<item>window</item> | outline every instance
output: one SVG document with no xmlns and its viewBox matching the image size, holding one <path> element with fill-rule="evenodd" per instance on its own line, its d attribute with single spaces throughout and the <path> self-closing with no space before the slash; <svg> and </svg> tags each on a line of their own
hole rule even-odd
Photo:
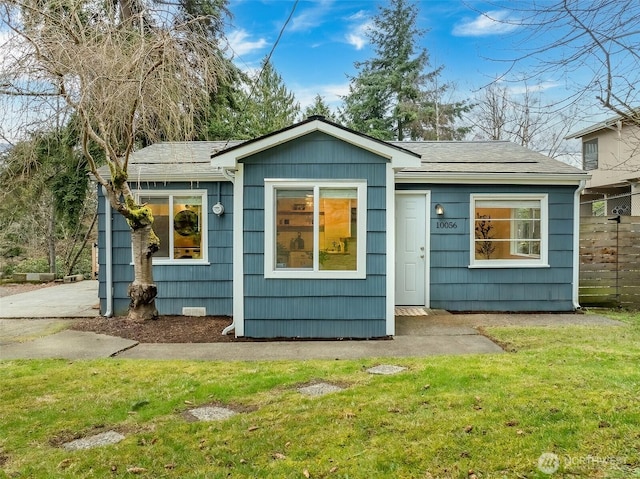
<svg viewBox="0 0 640 479">
<path fill-rule="evenodd" d="M 472 227 L 471 236 L 471 266 L 484 267 L 512 267 L 547 266 L 547 195 L 530 196 L 526 195 L 471 195 L 471 206 Z"/>
<path fill-rule="evenodd" d="M 160 241 L 159 249 L 154 256 L 154 263 L 181 262 L 207 262 L 207 240 L 206 236 L 207 228 L 207 201 L 206 190 L 177 190 L 175 191 L 150 191 L 140 192 L 137 198 L 140 203 L 147 204 L 151 209 L 154 219 L 153 229 Z"/>
<path fill-rule="evenodd" d="M 366 277 L 366 182 L 324 182 L 265 180 L 265 277 L 362 278 Z"/>
<path fill-rule="evenodd" d="M 586 171 L 594 170 L 598 168 L 598 138 L 586 141 L 583 142 L 583 169 Z"/>
</svg>

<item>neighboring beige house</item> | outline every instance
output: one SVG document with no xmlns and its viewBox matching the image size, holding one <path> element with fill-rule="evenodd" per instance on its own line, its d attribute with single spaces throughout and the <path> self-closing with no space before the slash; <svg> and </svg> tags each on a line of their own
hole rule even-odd
<svg viewBox="0 0 640 479">
<path fill-rule="evenodd" d="M 627 215 L 640 216 L 640 126 L 626 122 L 617 116 L 570 134 L 566 139 L 582 139 L 582 168 L 592 175 L 583 193 L 581 203 L 581 216 L 602 215 Z"/>
</svg>

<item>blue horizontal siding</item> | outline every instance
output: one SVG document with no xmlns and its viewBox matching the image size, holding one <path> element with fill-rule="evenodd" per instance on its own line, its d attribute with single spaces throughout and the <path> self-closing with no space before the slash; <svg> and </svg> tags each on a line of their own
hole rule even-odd
<svg viewBox="0 0 640 479">
<path fill-rule="evenodd" d="M 311 297 L 313 298 L 317 297 L 317 280 L 287 279 L 271 279 L 268 281 L 263 281 L 260 275 L 252 275 L 245 278 L 245 288 L 252 290 L 261 290 L 264 298 L 280 297 L 281 298 Z M 333 280 L 325 282 L 323 287 L 324 293 L 330 297 L 365 297 L 369 294 L 369 290 L 373 287 L 377 289 L 384 289 L 386 286 L 386 276 L 379 275 L 368 278 L 365 280 Z"/>
<path fill-rule="evenodd" d="M 396 185 L 399 190 L 431 190 L 431 204 L 441 203 L 445 208 L 444 218 L 438 218 L 431 211 L 430 294 L 430 307 L 456 311 L 568 311 L 573 309 L 572 294 L 573 268 L 573 215 L 575 186 L 479 185 L 421 185 Z M 548 194 L 549 216 L 549 268 L 469 268 L 471 238 L 470 197 L 472 193 Z M 458 228 L 438 229 L 436 224 L 441 221 L 456 223 Z"/>
<path fill-rule="evenodd" d="M 384 297 L 371 297 L 341 296 L 325 294 L 323 290 L 323 295 L 303 297 L 290 297 L 279 296 L 276 301 L 271 297 L 263 297 L 253 296 L 249 298 L 245 297 L 245 318 L 256 320 L 264 319 L 325 320 L 341 320 L 348 321 L 362 319 L 375 319 L 384 320 L 386 302 Z"/>
<path fill-rule="evenodd" d="M 245 320 L 245 336 L 256 338 L 361 338 L 380 338 L 386 336 L 386 326 L 383 320 L 374 321 L 370 320 L 351 320 L 347 321 L 341 320 L 274 320 Z"/>
<path fill-rule="evenodd" d="M 244 309 L 245 335 L 255 337 L 377 337 L 385 334 L 386 276 L 386 178 L 387 159 L 321 133 L 315 132 L 244 159 L 244 277 Z M 367 180 L 367 278 L 356 280 L 314 279 L 294 280 L 264 279 L 264 178 L 315 180 L 331 179 L 344 180 Z"/>
<path fill-rule="evenodd" d="M 324 163 L 318 164 L 310 164 L 302 161 L 291 164 L 281 162 L 268 164 L 261 163 L 259 173 L 249 168 L 245 168 L 245 179 L 257 189 L 259 185 L 256 180 L 264 180 L 264 178 L 295 178 L 303 180 L 328 179 L 353 179 L 362 178 L 363 165 L 356 163 L 349 165 L 328 165 Z M 366 177 L 372 186 L 383 186 L 386 176 L 386 171 L 373 170 L 367 173 Z M 247 159 L 243 162 L 247 165 L 257 166 L 258 162 L 251 159 Z M 269 161 L 261 155 L 260 160 Z M 282 176 L 285 169 L 286 171 L 286 176 Z"/>
<path fill-rule="evenodd" d="M 233 230 L 233 191 L 231 183 L 224 182 L 220 184 L 220 197 L 218 197 L 218 183 L 157 183 L 141 184 L 142 188 L 151 190 L 206 189 L 208 205 L 208 264 L 153 265 L 154 282 L 158 285 L 158 295 L 156 305 L 160 314 L 173 315 L 182 314 L 182 307 L 204 307 L 209 315 L 232 315 Z M 114 296 L 113 311 L 114 315 L 126 315 L 129 304 L 127 289 L 133 278 L 133 270 L 130 244 L 131 240 L 129 227 L 122 216 L 112 211 L 113 288 Z M 99 190 L 99 261 L 100 265 L 99 282 L 99 294 L 102 314 L 106 311 L 106 286 L 105 279 L 106 267 L 104 249 L 106 243 L 104 234 L 105 220 L 104 198 Z M 209 208 L 219 200 L 225 205 L 225 214 L 220 217 L 213 215 Z"/>
<path fill-rule="evenodd" d="M 369 232 L 381 232 L 386 233 L 386 210 L 373 210 L 369 208 L 367 215 L 367 228 Z"/>
<path fill-rule="evenodd" d="M 533 301 L 513 299 L 508 302 L 497 300 L 484 300 L 469 300 L 471 301 L 459 300 L 455 300 L 455 308 L 449 308 L 448 311 L 459 312 L 511 312 L 515 313 L 524 312 L 553 312 L 572 311 L 567 308 L 566 300 L 556 301 L 546 300 L 533 300 Z M 441 309 L 439 305 L 431 307 Z"/>
</svg>

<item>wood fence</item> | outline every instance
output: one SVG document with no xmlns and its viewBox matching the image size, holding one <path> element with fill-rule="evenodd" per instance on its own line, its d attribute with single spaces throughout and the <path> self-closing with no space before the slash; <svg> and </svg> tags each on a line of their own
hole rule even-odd
<svg viewBox="0 0 640 479">
<path fill-rule="evenodd" d="M 626 216 L 610 217 L 580 217 L 580 266 L 579 301 L 582 306 L 618 306 L 632 308 L 640 308 L 640 216 Z"/>
</svg>

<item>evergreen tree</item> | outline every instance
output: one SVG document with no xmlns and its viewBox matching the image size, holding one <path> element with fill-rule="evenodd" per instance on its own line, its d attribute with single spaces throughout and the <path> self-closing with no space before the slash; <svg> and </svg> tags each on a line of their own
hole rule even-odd
<svg viewBox="0 0 640 479">
<path fill-rule="evenodd" d="M 201 125 L 196 140 L 211 140 L 250 139 L 248 135 L 241 135 L 238 130 L 242 109 L 247 99 L 243 89 L 249 82 L 247 75 L 237 68 L 232 62 L 228 61 L 229 76 L 218 87 L 217 91 L 210 95 L 209 111 L 200 118 Z"/>
<path fill-rule="evenodd" d="M 303 117 L 308 118 L 312 116 L 322 116 L 326 119 L 333 122 L 338 122 L 336 117 L 329 106 L 325 103 L 323 98 L 318 94 L 317 94 L 314 101 L 314 104 L 307 107 L 304 112 Z"/>
<path fill-rule="evenodd" d="M 273 67 L 271 63 L 264 61 L 260 76 L 255 81 L 251 81 L 247 75 L 234 68 L 230 77 L 230 81 L 222 85 L 212 98 L 208 119 L 208 126 L 205 137 L 209 140 L 239 140 L 256 138 L 291 125 L 295 122 L 300 113 L 300 108 L 293 93 L 288 90 L 281 77 Z"/>
<path fill-rule="evenodd" d="M 270 62 L 265 61 L 260 75 L 248 91 L 242 91 L 240 104 L 242 108 L 236 131 L 236 138 L 255 138 L 292 125 L 300 115 L 300 107 L 293 93 L 287 89 L 280 74 L 276 71 Z"/>
<path fill-rule="evenodd" d="M 373 20 L 373 27 L 366 33 L 376 53 L 372 59 L 354 64 L 360 73 L 350 81 L 349 93 L 344 99 L 344 108 L 341 113 L 344 123 L 351 128 L 383 140 L 428 139 L 457 139 L 467 131 L 454 126 L 462 113 L 471 107 L 465 102 L 445 103 L 441 101 L 445 92 L 451 88 L 449 84 L 438 85 L 438 79 L 443 67 L 428 71 L 431 67 L 427 50 L 417 44 L 425 32 L 417 27 L 418 7 L 407 0 L 391 0 L 388 7 L 381 7 Z"/>
</svg>

